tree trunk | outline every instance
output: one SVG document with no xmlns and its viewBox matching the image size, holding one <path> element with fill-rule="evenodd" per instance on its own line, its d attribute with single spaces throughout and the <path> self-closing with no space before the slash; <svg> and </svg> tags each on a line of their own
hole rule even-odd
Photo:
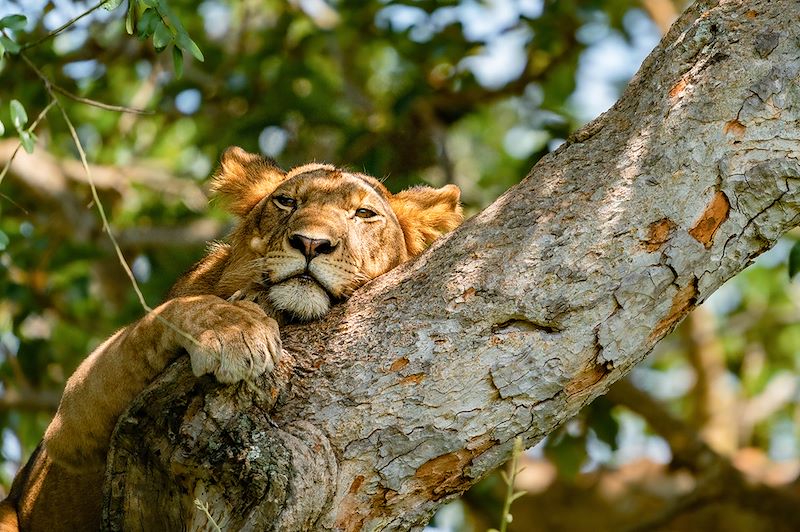
<svg viewBox="0 0 800 532">
<path fill-rule="evenodd" d="M 186 359 L 178 362 L 139 398 L 117 426 L 107 469 L 104 520 L 110 530 L 208 528 L 206 514 L 193 504 L 199 498 L 221 528 L 257 530 L 401 530 L 421 528 L 440 504 L 461 493 L 508 458 L 516 435 L 530 447 L 574 414 L 637 364 L 688 312 L 800 221 L 799 166 L 800 110 L 800 4 L 794 0 L 700 1 L 682 15 L 630 84 L 618 104 L 543 159 L 525 180 L 416 260 L 370 283 L 319 323 L 283 328 L 285 357 L 278 371 L 255 386 L 226 387 L 191 375 Z"/>
</svg>

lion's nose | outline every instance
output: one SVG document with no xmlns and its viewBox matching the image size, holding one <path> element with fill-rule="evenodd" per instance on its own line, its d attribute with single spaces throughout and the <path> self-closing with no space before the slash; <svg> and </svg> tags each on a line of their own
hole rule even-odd
<svg viewBox="0 0 800 532">
<path fill-rule="evenodd" d="M 336 249 L 336 245 L 332 244 L 330 240 L 324 239 L 317 239 L 309 238 L 301 234 L 295 233 L 289 237 L 289 244 L 294 248 L 300 251 L 306 258 L 309 261 L 321 254 L 330 254 Z"/>
</svg>

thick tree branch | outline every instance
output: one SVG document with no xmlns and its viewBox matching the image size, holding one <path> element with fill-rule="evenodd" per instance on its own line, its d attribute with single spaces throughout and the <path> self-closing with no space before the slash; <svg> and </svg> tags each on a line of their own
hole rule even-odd
<svg viewBox="0 0 800 532">
<path fill-rule="evenodd" d="M 92 173 L 96 186 L 100 189 L 110 189 L 124 195 L 129 191 L 132 185 L 141 185 L 169 196 L 179 198 L 190 208 L 197 211 L 205 211 L 208 199 L 200 186 L 190 180 L 177 178 L 155 165 L 140 165 L 123 168 L 104 165 L 91 165 Z M 64 200 L 69 182 L 89 183 L 80 161 L 65 159 L 58 159 L 39 146 L 32 154 L 20 153 L 14 158 L 10 168 L 12 173 L 28 187 L 53 199 Z M 0 141 L 0 165 L 5 164 L 10 158 L 18 143 L 14 140 Z"/>
<path fill-rule="evenodd" d="M 60 391 L 34 391 L 26 389 L 19 390 L 13 389 L 7 389 L 0 397 L 0 411 L 14 411 L 19 410 L 56 412 L 61 394 Z"/>
<path fill-rule="evenodd" d="M 702 440 L 693 428 L 673 416 L 661 405 L 649 395 L 636 388 L 627 380 L 621 380 L 608 391 L 608 398 L 615 403 L 626 407 L 642 416 L 655 431 L 667 440 L 673 453 L 673 467 L 689 467 L 697 476 L 697 485 L 692 491 L 678 498 L 661 511 L 653 514 L 629 530 L 629 532 L 659 530 L 681 514 L 692 512 L 707 505 L 728 501 L 756 513 L 762 514 L 765 520 L 774 522 L 776 526 L 794 529 L 800 527 L 800 518 L 796 511 L 800 498 L 794 490 L 749 482 L 742 473 L 734 467 L 728 458 L 718 453 Z"/>
<path fill-rule="evenodd" d="M 419 529 L 441 502 L 460 493 L 507 459 L 517 434 L 532 445 L 623 376 L 693 308 L 800 220 L 798 43 L 800 4 L 793 1 L 699 1 L 676 22 L 613 108 L 536 165 L 530 176 L 423 256 L 372 282 L 320 323 L 282 330 L 288 354 L 278 373 L 261 384 L 266 393 L 254 395 L 250 388 L 227 388 L 193 378 L 184 359 L 138 399 L 117 427 L 107 469 L 105 519 L 110 529 L 206 525 L 192 502 L 200 498 L 223 527 L 286 530 L 325 529 Z"/>
</svg>

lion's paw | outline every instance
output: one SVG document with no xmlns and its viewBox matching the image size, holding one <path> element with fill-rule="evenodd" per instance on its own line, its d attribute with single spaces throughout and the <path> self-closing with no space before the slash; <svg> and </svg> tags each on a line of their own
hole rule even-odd
<svg viewBox="0 0 800 532">
<path fill-rule="evenodd" d="M 193 373 L 197 376 L 210 373 L 223 383 L 233 383 L 254 378 L 272 370 L 280 359 L 282 347 L 277 324 L 274 319 L 268 317 L 258 305 L 243 300 L 231 303 L 223 302 L 215 304 L 204 310 L 197 323 L 203 327 L 194 336 L 195 341 L 187 341 L 184 345 L 190 356 Z"/>
</svg>

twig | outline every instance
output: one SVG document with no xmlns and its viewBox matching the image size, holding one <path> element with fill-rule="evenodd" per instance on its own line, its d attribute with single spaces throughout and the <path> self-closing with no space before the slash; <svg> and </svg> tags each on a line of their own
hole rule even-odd
<svg viewBox="0 0 800 532">
<path fill-rule="evenodd" d="M 207 502 L 202 502 L 198 499 L 194 499 L 194 503 L 197 508 L 204 513 L 212 527 L 216 532 L 221 532 L 221 528 L 213 517 L 210 512 L 209 506 Z"/>
<path fill-rule="evenodd" d="M 91 189 L 92 195 L 102 221 L 102 225 L 112 243 L 120 263 L 129 279 L 140 303 L 145 312 L 150 313 L 153 309 L 147 303 L 133 273 L 130 268 L 112 231 L 102 203 L 99 197 L 91 172 L 86 155 L 74 126 L 50 85 L 46 83 L 46 87 L 59 109 L 67 125 L 79 155 Z M 196 345 L 201 345 L 198 340 L 161 316 L 156 313 L 155 318 L 175 332 Z"/>
<path fill-rule="evenodd" d="M 608 391 L 606 396 L 611 402 L 626 407 L 643 418 L 654 432 L 665 439 L 672 450 L 674 465 L 688 467 L 696 472 L 701 472 L 711 464 L 722 462 L 727 464 L 728 460 L 712 449 L 705 443 L 694 428 L 672 414 L 659 402 L 650 395 L 634 386 L 628 379 L 622 379 L 614 384 Z"/>
<path fill-rule="evenodd" d="M 148 313 L 153 310 L 147 303 L 136 280 L 125 259 L 121 249 L 111 229 L 93 179 L 90 166 L 76 130 L 65 110 L 61 104 L 50 81 L 24 54 L 19 54 L 43 82 L 54 103 L 59 109 L 67 125 L 74 143 L 79 153 L 81 161 L 89 183 L 93 199 L 96 205 L 102 221 L 102 226 L 109 236 L 120 263 L 129 279 L 143 309 Z M 200 345 L 199 341 L 192 336 L 159 315 L 155 315 L 156 319 L 175 332 L 196 345 Z"/>
<path fill-rule="evenodd" d="M 0 183 L 1 185 L 14 159 L 22 146 L 22 142 L 19 142 L 13 152 L 0 172 Z M 55 103 L 55 100 L 51 100 L 46 107 L 42 110 L 28 129 L 30 131 L 34 130 L 42 119 L 43 119 Z"/>
<path fill-rule="evenodd" d="M 37 40 L 23 45 L 21 47 L 21 51 L 36 46 L 60 33 L 67 28 L 79 20 L 90 14 L 101 7 L 106 4 L 110 0 L 103 0 L 91 8 L 87 11 L 68 21 L 63 25 Z"/>
<path fill-rule="evenodd" d="M 47 89 L 61 113 L 66 123 L 78 153 L 89 183 L 93 199 L 97 207 L 102 223 L 103 228 L 108 235 L 114 247 L 119 260 L 132 285 L 142 307 L 148 312 L 153 310 L 147 303 L 133 273 L 128 265 L 112 231 L 106 215 L 104 207 L 99 197 L 92 175 L 85 152 L 76 130 L 71 120 L 55 94 L 51 84 L 43 78 Z"/>
<path fill-rule="evenodd" d="M 76 95 L 57 85 L 53 84 L 53 89 L 63 95 L 75 101 L 99 108 L 112 111 L 120 112 L 143 115 L 150 115 L 155 114 L 151 111 L 125 106 L 106 103 Z"/>
<path fill-rule="evenodd" d="M 688 327 L 686 331 L 687 357 L 696 375 L 696 383 L 692 392 L 694 401 L 693 421 L 703 439 L 717 452 L 727 455 L 735 451 L 740 437 L 739 431 L 743 419 L 737 399 L 728 378 L 724 350 L 715 329 L 714 316 L 702 307 L 694 310 L 688 319 Z"/>
<path fill-rule="evenodd" d="M 118 105 L 108 104 L 76 95 L 59 86 L 53 82 L 24 54 L 20 53 L 19 55 L 26 63 L 47 86 L 50 92 L 57 92 L 69 98 L 82 103 L 107 110 L 129 113 L 147 115 L 154 114 L 150 111 Z"/>
<path fill-rule="evenodd" d="M 107 104 L 75 95 L 53 83 L 25 54 L 20 52 L 19 56 L 34 72 L 41 80 L 51 97 L 51 101 L 46 108 L 47 112 L 54 104 L 58 107 L 66 123 L 77 150 L 88 181 L 94 202 L 97 207 L 102 223 L 103 229 L 107 232 L 122 267 L 131 282 L 132 286 L 143 309 L 148 313 L 154 310 L 147 303 L 135 277 L 132 272 L 112 231 L 95 185 L 85 152 L 76 130 L 72 122 L 58 98 L 56 92 L 82 103 L 110 110 L 143 114 L 150 114 L 146 111 Z M 76 21 L 104 5 L 109 0 L 104 0 L 83 14 L 68 22 L 41 39 L 23 48 L 31 47 L 58 33 Z M 156 319 L 175 332 L 196 345 L 200 345 L 198 340 L 189 334 L 159 315 L 155 315 Z M 17 147 L 7 163 L 8 168 L 20 147 Z M 7 167 L 0 176 L 0 183 L 7 172 Z M 38 123 L 39 116 L 31 127 Z M 5 35 L 5 31 L 0 30 Z"/>
<path fill-rule="evenodd" d="M 30 214 L 30 212 L 21 205 L 15 201 L 10 197 L 4 193 L 0 192 L 0 198 L 1 198 L 7 201 L 22 211 L 26 216 Z"/>
<path fill-rule="evenodd" d="M 503 470 L 500 473 L 507 488 L 502 510 L 500 526 L 499 530 L 494 529 L 490 529 L 489 532 L 506 532 L 508 523 L 512 522 L 513 517 L 510 511 L 511 505 L 514 501 L 525 494 L 525 491 L 515 492 L 514 487 L 516 476 L 522 470 L 518 468 L 518 460 L 523 451 L 522 438 L 517 436 L 514 441 L 512 456 L 510 463 L 510 474 L 506 474 Z"/>
<path fill-rule="evenodd" d="M 89 183 L 93 199 L 101 219 L 103 228 L 108 235 L 114 247 L 119 260 L 132 285 L 142 307 L 149 313 L 153 309 L 147 304 L 133 273 L 130 269 L 111 229 L 105 211 L 104 207 L 99 197 L 91 172 L 86 155 L 79 138 L 76 130 L 71 120 L 55 94 L 51 86 L 47 85 L 47 89 L 56 103 L 67 125 L 80 158 Z"/>
</svg>

